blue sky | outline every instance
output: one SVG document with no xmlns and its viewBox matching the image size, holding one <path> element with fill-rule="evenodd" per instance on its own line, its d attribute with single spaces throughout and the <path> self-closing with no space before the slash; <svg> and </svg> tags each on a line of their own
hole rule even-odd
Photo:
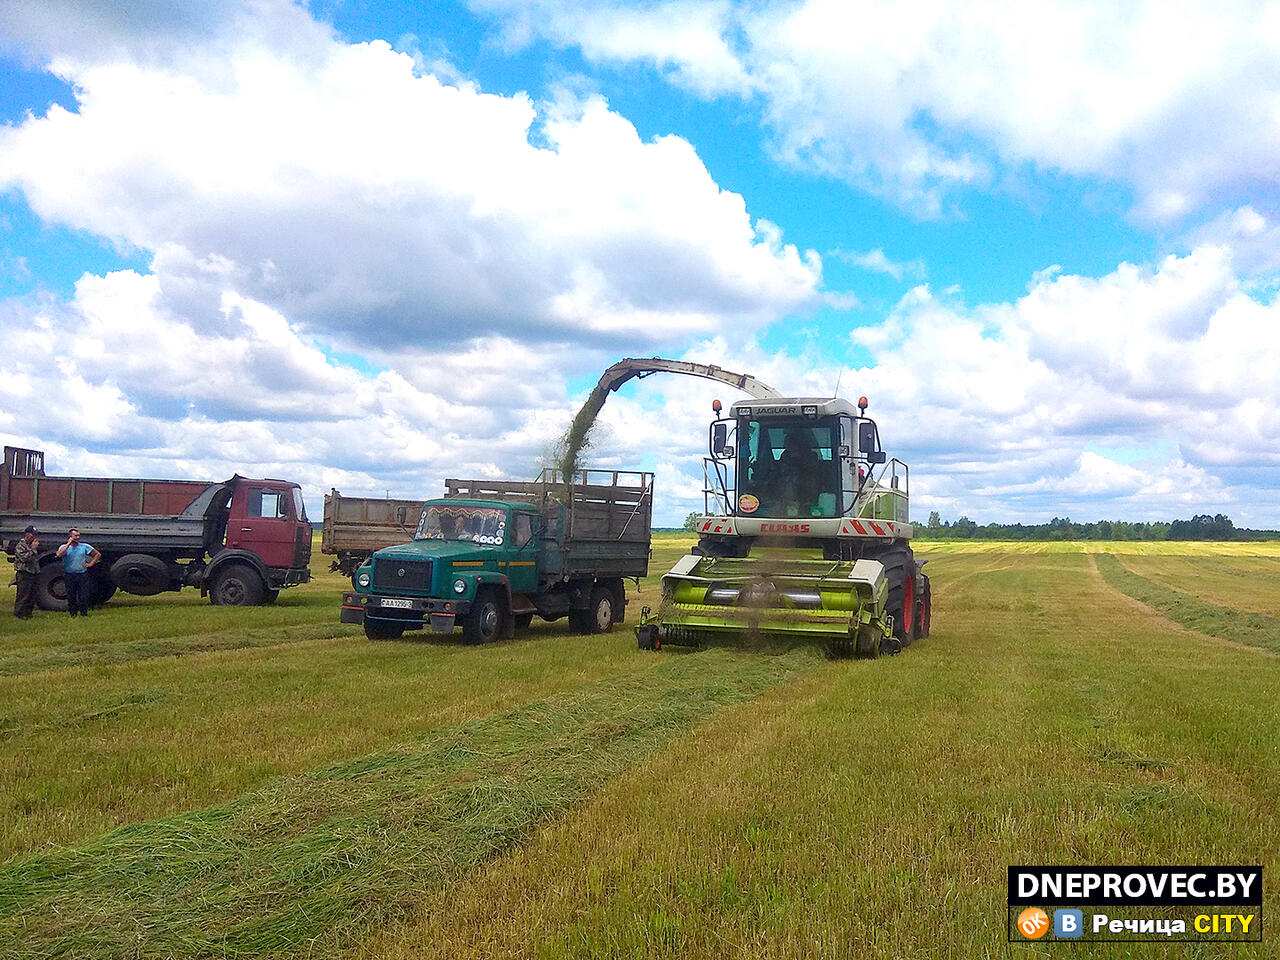
<svg viewBox="0 0 1280 960">
<path fill-rule="evenodd" d="M 917 7 L 811 0 L 753 4 L 486 0 L 436 4 L 217 0 L 197 8 L 152 0 L 125 11 L 82 0 L 0 11 L 0 331 L 9 373 L 0 389 L 0 438 L 48 449 L 59 470 L 156 474 L 258 472 L 299 478 L 314 501 L 322 490 L 430 495 L 446 474 L 531 475 L 602 368 L 624 354 L 690 357 L 753 373 L 788 393 L 868 393 L 888 445 L 912 464 L 914 513 L 989 520 L 1152 519 L 1224 511 L 1245 525 L 1280 526 L 1276 370 L 1280 360 L 1280 119 L 1266 106 L 1280 96 L 1280 4 L 1239 3 L 1170 17 L 1163 6 L 1031 3 L 1014 10 L 977 2 Z M 712 385 L 654 377 L 611 399 L 592 444 L 596 464 L 656 469 L 661 521 L 700 508 L 700 449 Z M 44 399 L 51 380 L 68 396 L 56 405 Z"/>
</svg>

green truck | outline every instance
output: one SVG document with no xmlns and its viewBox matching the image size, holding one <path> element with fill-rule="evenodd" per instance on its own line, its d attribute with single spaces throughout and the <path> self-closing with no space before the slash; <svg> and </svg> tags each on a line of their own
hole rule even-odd
<svg viewBox="0 0 1280 960">
<path fill-rule="evenodd" d="M 370 639 L 394 639 L 415 628 L 446 634 L 461 626 L 466 643 L 490 643 L 530 624 L 535 615 L 549 621 L 568 618 L 571 628 L 581 633 L 604 633 L 625 619 L 624 580 L 646 576 L 650 554 L 653 474 L 639 471 L 583 470 L 566 479 L 559 471 L 547 469 L 534 482 L 446 479 L 446 496 L 423 503 L 412 541 L 378 549 L 354 572 L 354 591 L 343 594 L 341 622 L 362 625 Z"/>
</svg>

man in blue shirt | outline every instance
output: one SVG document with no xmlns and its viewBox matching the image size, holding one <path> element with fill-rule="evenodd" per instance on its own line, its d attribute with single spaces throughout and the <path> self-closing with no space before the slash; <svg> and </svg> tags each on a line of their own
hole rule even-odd
<svg viewBox="0 0 1280 960">
<path fill-rule="evenodd" d="M 79 529 L 71 528 L 68 534 L 68 541 L 58 548 L 56 555 L 63 559 L 64 579 L 66 584 L 68 611 L 71 616 L 88 615 L 92 592 L 92 585 L 87 570 L 99 562 L 101 553 L 90 545 L 81 541 Z"/>
</svg>

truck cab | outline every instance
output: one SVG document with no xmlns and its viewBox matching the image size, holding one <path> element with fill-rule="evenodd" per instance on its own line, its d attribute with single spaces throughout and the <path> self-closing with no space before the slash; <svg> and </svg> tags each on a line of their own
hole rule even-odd
<svg viewBox="0 0 1280 960">
<path fill-rule="evenodd" d="M 378 550 L 354 575 L 355 592 L 344 598 L 341 622 L 362 623 L 371 638 L 399 637 L 406 630 L 429 628 L 434 632 L 449 633 L 460 623 L 469 642 L 487 642 L 506 630 L 508 617 L 531 616 L 537 606 L 528 598 L 540 588 L 539 549 L 542 520 L 533 504 L 492 500 L 430 500 L 423 505 L 412 541 Z"/>
</svg>

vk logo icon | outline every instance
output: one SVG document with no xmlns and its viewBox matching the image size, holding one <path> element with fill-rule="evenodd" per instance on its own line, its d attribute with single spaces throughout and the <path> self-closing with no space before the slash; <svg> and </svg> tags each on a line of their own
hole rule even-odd
<svg viewBox="0 0 1280 960">
<path fill-rule="evenodd" d="M 1054 911 L 1054 938 L 1078 938 L 1082 936 L 1083 930 L 1083 915 L 1081 910 L 1075 909 L 1059 909 Z"/>
</svg>

